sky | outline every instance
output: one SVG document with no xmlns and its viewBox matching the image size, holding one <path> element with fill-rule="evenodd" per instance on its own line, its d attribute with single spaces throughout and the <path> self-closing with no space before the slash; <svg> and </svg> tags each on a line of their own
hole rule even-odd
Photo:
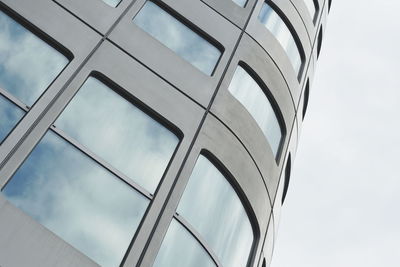
<svg viewBox="0 0 400 267">
<path fill-rule="evenodd" d="M 396 0 L 333 0 L 314 81 L 310 91 L 310 99 L 308 111 L 305 119 L 293 168 L 290 187 L 281 215 L 281 219 L 271 267 L 374 267 L 378 266 L 393 267 L 400 267 L 400 171 L 396 168 L 400 165 L 398 153 L 400 149 L 400 125 L 398 117 L 400 113 L 400 2 Z"/>
</svg>

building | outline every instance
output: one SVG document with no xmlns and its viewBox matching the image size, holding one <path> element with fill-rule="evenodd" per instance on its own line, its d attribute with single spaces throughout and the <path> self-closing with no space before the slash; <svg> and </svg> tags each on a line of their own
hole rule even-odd
<svg viewBox="0 0 400 267">
<path fill-rule="evenodd" d="M 0 267 L 46 266 L 268 266 L 270 261 L 279 218 L 279 212 L 287 191 L 291 166 L 307 105 L 310 85 L 319 52 L 330 3 L 323 0 L 86 0 L 1 0 L 0 8 Z"/>
</svg>

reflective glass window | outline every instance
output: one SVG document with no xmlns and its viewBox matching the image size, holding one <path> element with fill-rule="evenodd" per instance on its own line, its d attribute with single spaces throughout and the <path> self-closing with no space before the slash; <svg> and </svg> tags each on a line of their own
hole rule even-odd
<svg viewBox="0 0 400 267">
<path fill-rule="evenodd" d="M 246 5 L 247 1 L 248 0 L 231 0 L 241 7 L 244 7 Z"/>
<path fill-rule="evenodd" d="M 207 244 L 214 252 L 223 266 L 238 267 L 247 266 L 248 261 L 254 239 L 253 229 L 245 209 L 240 199 L 235 191 L 222 173 L 205 157 L 200 155 L 198 159 L 177 209 L 177 213 L 185 219 L 200 234 Z"/>
<path fill-rule="evenodd" d="M 0 11 L 0 87 L 10 93 L 24 103 L 30 106 L 35 102 L 67 64 L 69 60 L 62 54 L 5 14 Z"/>
<path fill-rule="evenodd" d="M 314 19 L 316 15 L 317 9 L 316 5 L 315 0 L 304 0 L 304 1 L 309 12 L 312 20 L 314 20 Z"/>
<path fill-rule="evenodd" d="M 284 21 L 276 11 L 268 4 L 264 2 L 260 12 L 258 18 L 263 25 L 272 33 L 281 45 L 286 52 L 293 67 L 297 74 L 299 73 L 302 65 L 302 60 L 300 52 L 292 33 L 289 28 Z"/>
<path fill-rule="evenodd" d="M 215 264 L 209 255 L 205 250 L 186 228 L 185 228 L 177 221 L 173 219 L 165 236 L 153 266 L 156 267 L 212 267 L 216 266 Z"/>
<path fill-rule="evenodd" d="M 213 71 L 215 68 L 221 55 L 221 51 L 210 43 L 197 33 L 178 20 L 170 14 L 151 1 L 147 1 L 133 20 L 133 22 L 146 32 L 170 49 L 207 75 L 212 75 Z"/>
<path fill-rule="evenodd" d="M 14 127 L 18 122 L 24 115 L 24 111 L 22 110 L 5 98 L 0 94 L 0 144 L 8 134 Z"/>
<path fill-rule="evenodd" d="M 228 89 L 231 94 L 242 104 L 255 120 L 267 139 L 276 158 L 277 154 L 278 155 L 283 136 L 282 130 L 276 114 L 270 101 L 265 93 L 258 83 L 253 79 L 247 71 L 240 66 L 238 66 L 233 77 Z"/>
<path fill-rule="evenodd" d="M 84 253 L 102 266 L 119 266 L 121 261 L 140 222 L 148 205 L 149 200 L 124 183 L 55 133 L 49 131 L 3 189 L 2 194 L 12 203 L 24 211 L 50 230 Z"/>
<path fill-rule="evenodd" d="M 118 169 L 151 193 L 155 191 L 179 142 L 178 137 L 159 123 L 103 83 L 90 76 L 54 124 L 83 145 Z"/>
<path fill-rule="evenodd" d="M 104 2 L 108 5 L 112 7 L 117 7 L 117 5 L 122 1 L 120 0 L 101 0 Z"/>
</svg>

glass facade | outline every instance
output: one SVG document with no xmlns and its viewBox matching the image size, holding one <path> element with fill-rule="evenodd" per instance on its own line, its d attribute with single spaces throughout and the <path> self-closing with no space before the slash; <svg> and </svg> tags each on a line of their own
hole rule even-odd
<svg viewBox="0 0 400 267">
<path fill-rule="evenodd" d="M 90 77 L 84 84 L 54 124 L 67 134 L 122 172 L 149 192 L 154 193 L 173 154 L 179 142 L 178 137 L 138 108 L 133 105 L 97 79 Z"/>
<path fill-rule="evenodd" d="M 118 266 L 123 257 L 148 205 L 149 200 L 124 183 L 56 134 L 49 131 L 8 183 L 1 193 L 11 202 L 50 230 L 103 266 Z"/>
<path fill-rule="evenodd" d="M 156 4 L 148 0 L 133 20 L 134 23 L 157 40 L 207 75 L 212 75 L 221 55 L 221 51 L 198 34 Z"/>
<path fill-rule="evenodd" d="M 95 78 L 89 77 L 55 123 L 57 131 L 62 131 L 63 138 L 50 129 L 2 191 L 8 200 L 75 247 L 103 266 L 118 266 L 124 255 L 150 201 L 147 197 L 121 180 L 88 155 L 92 153 L 119 169 L 150 193 L 154 192 L 178 144 L 179 140 L 175 135 L 117 93 Z M 78 142 L 80 148 L 69 142 Z"/>
<path fill-rule="evenodd" d="M 292 33 L 288 26 L 278 13 L 266 2 L 264 2 L 258 17 L 259 21 L 273 34 L 287 54 L 292 65 L 296 73 L 299 74 L 303 63 L 302 60 L 299 48 L 297 45 Z"/>
<path fill-rule="evenodd" d="M 192 235 L 189 231 L 184 228 L 177 220 L 173 219 L 168 230 L 153 266 L 156 267 L 212 267 L 216 266 L 212 259 L 206 251 Z"/>
<path fill-rule="evenodd" d="M 250 75 L 245 69 L 240 66 L 238 66 L 233 77 L 228 89 L 231 94 L 242 104 L 254 119 L 266 137 L 266 138 L 270 145 L 275 157 L 277 157 L 283 137 L 283 133 L 277 116 L 271 103 L 264 91 L 260 86 Z"/>
<path fill-rule="evenodd" d="M 177 213 L 187 221 L 200 235 L 205 241 L 207 245 L 216 255 L 223 266 L 241 267 L 247 265 L 252 246 L 254 239 L 253 229 L 245 209 L 240 199 L 235 191 L 222 173 L 204 156 L 200 155 L 198 159 L 177 209 Z"/>
<path fill-rule="evenodd" d="M 12 95 L 27 106 L 32 106 L 40 96 L 65 67 L 69 61 L 66 57 L 1 11 L 0 12 L 0 119 L 0 144 L 23 116 L 24 113 L 16 104 L 2 96 L 2 89 Z"/>
</svg>

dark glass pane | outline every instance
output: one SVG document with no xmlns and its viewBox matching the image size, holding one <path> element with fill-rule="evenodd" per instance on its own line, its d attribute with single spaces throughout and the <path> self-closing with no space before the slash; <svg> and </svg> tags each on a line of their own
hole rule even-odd
<svg viewBox="0 0 400 267">
<path fill-rule="evenodd" d="M 177 209 L 178 214 L 186 219 L 200 234 L 218 257 L 223 266 L 236 267 L 242 267 L 247 265 L 254 238 L 253 230 L 249 219 L 241 201 L 235 191 L 226 179 L 214 165 L 204 156 L 200 156 L 198 159 Z"/>
<path fill-rule="evenodd" d="M 182 23 L 157 5 L 151 1 L 147 1 L 146 3 L 133 20 L 133 22 L 146 32 L 187 61 L 206 74 L 211 75 L 216 66 L 221 55 L 221 52 L 215 47 L 198 34 Z"/>
<path fill-rule="evenodd" d="M 156 267 L 212 267 L 216 266 L 206 251 L 198 242 L 180 223 L 173 219 L 159 251 L 157 257 L 153 266 Z"/>
<path fill-rule="evenodd" d="M 28 105 L 32 105 L 68 63 L 68 59 L 63 55 L 2 12 L 0 10 L 0 86 L 9 92 L 21 101 Z"/>
<path fill-rule="evenodd" d="M 153 194 L 163 175 L 179 141 L 177 136 L 101 82 L 91 76 L 83 85 L 55 123 L 57 127 L 62 130 L 131 178 Z"/>
<path fill-rule="evenodd" d="M 260 86 L 241 66 L 238 66 L 233 77 L 228 89 L 231 93 L 247 110 L 255 120 L 263 132 L 267 139 L 276 158 L 279 151 L 282 135 L 282 131 L 278 120 L 274 110 L 269 100 Z"/>
<path fill-rule="evenodd" d="M 16 106 L 7 99 L 0 95 L 0 144 L 8 134 L 25 114 L 23 110 Z"/>
<path fill-rule="evenodd" d="M 69 243 L 87 255 L 102 266 L 119 266 L 122 259 L 149 203 L 147 199 L 93 161 L 56 134 L 48 132 L 5 187 L 2 192 L 8 200 Z"/>
<path fill-rule="evenodd" d="M 262 8 L 258 17 L 261 23 L 263 23 L 268 30 L 272 33 L 281 45 L 286 52 L 293 67 L 297 74 L 299 73 L 302 63 L 302 61 L 299 49 L 291 32 L 288 27 L 279 15 L 275 12 L 271 6 L 264 2 Z"/>
</svg>

